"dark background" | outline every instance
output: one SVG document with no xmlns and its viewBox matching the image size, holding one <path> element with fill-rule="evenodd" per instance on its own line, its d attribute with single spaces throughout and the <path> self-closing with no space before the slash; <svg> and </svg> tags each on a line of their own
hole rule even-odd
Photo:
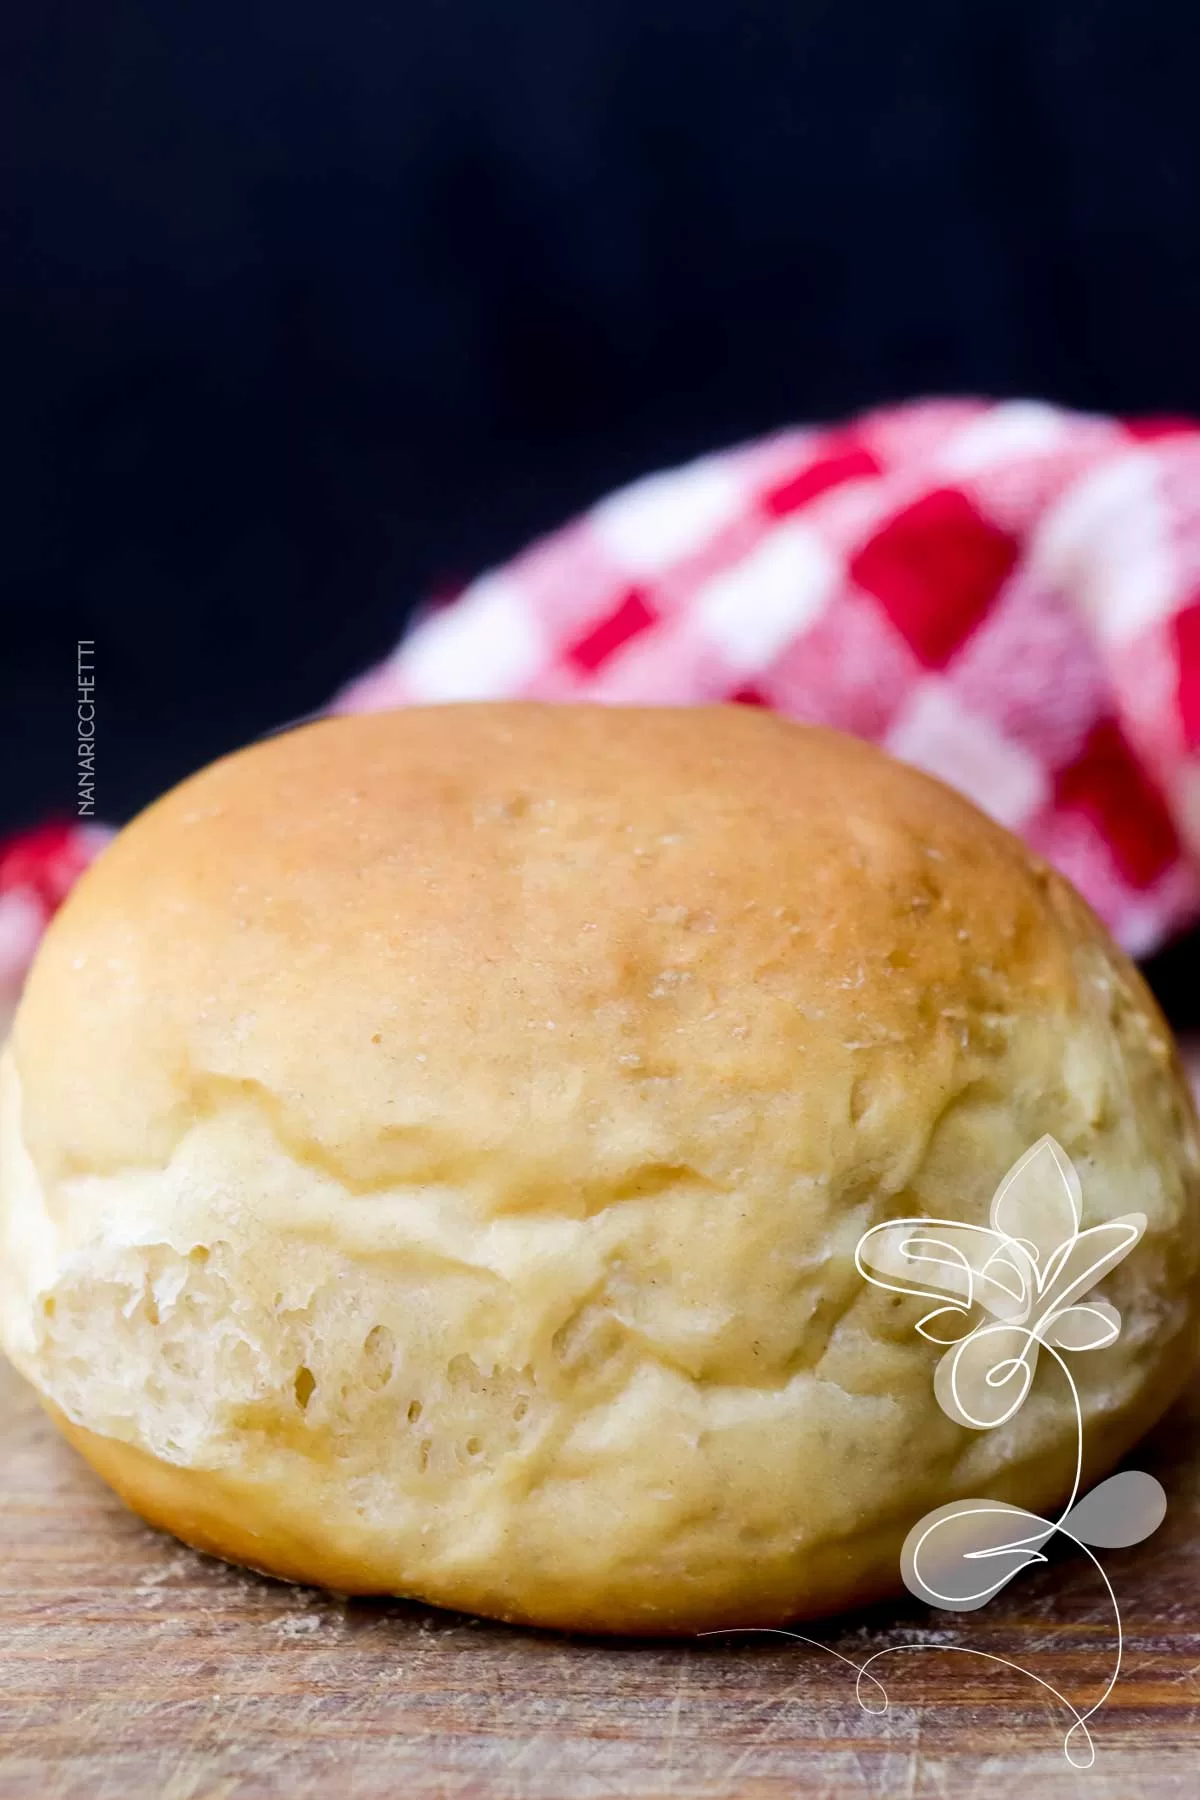
<svg viewBox="0 0 1200 1800">
<path fill-rule="evenodd" d="M 1200 412 L 1200 128 L 1195 97 L 1200 17 L 1141 0 L 879 0 L 428 0 L 421 6 L 360 0 L 9 0 L 0 15 L 0 308 L 1 827 L 31 822 L 74 802 L 74 640 L 97 639 L 97 812 L 115 821 L 214 753 L 309 710 L 395 641 L 412 602 L 495 561 L 623 479 L 762 429 L 928 390 L 1032 394 L 1099 409 Z"/>
</svg>

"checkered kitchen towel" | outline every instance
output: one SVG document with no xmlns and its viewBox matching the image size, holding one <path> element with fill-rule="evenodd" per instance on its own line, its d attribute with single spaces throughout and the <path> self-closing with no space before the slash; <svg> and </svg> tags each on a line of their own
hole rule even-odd
<svg viewBox="0 0 1200 1800">
<path fill-rule="evenodd" d="M 1034 403 L 945 400 L 876 411 L 832 428 L 791 430 L 634 483 L 423 617 L 389 659 L 334 699 L 335 711 L 505 695 L 645 704 L 738 700 L 861 734 L 957 786 L 1066 873 L 1134 954 L 1147 953 L 1200 911 L 1200 428 L 1183 421 L 1120 422 Z M 44 920 L 100 838 L 67 829 L 0 853 L 0 980 L 16 977 Z"/>
</svg>

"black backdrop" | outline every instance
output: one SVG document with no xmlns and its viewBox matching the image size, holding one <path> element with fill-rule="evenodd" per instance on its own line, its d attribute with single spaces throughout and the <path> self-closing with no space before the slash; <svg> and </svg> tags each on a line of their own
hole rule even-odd
<svg viewBox="0 0 1200 1800">
<path fill-rule="evenodd" d="M 395 640 L 411 602 L 441 582 L 471 575 L 623 478 L 767 427 L 924 390 L 1032 393 L 1095 408 L 1200 412 L 1200 132 L 1194 96 L 1200 18 L 1133 0 L 439 0 L 9 0 L 0 14 L 3 271 L 0 275 L 0 580 L 3 584 L 0 824 L 13 826 L 72 805 L 74 639 L 96 638 L 98 811 L 118 820 L 189 768 L 269 726 L 304 713 Z"/>
</svg>

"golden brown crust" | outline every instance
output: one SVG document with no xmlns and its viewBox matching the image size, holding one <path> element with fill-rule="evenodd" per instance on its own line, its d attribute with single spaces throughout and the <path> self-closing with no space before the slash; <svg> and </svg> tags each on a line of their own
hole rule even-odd
<svg viewBox="0 0 1200 1800">
<path fill-rule="evenodd" d="M 747 709 L 627 711 L 491 706 L 332 719 L 274 739 L 208 768 L 141 816 L 84 877 L 50 930 L 15 1026 L 29 1142 L 40 1170 L 120 1168 L 160 1161 L 199 1111 L 220 1103 L 223 1083 L 255 1083 L 290 1145 L 326 1163 L 355 1190 L 437 1172 L 469 1106 L 479 1140 L 519 1158 L 523 1207 L 568 1142 L 575 1181 L 606 1180 L 604 1133 L 580 1168 L 579 1111 L 600 1119 L 615 1097 L 644 1119 L 637 1088 L 700 1068 L 738 1100 L 792 1098 L 804 1061 L 858 1089 L 865 1116 L 877 1066 L 886 1088 L 889 1045 L 921 1048 L 928 1083 L 947 1080 L 964 1026 L 984 1036 L 987 1017 L 1020 1006 L 1070 1004 L 1077 933 L 1100 936 L 1090 916 L 1061 931 L 1062 886 L 957 795 L 858 742 Z M 759 1131 L 757 1103 L 720 1122 L 725 1146 Z M 105 1020 L 103 1059 L 91 1031 L 64 1029 L 64 1020 Z"/>
<path fill-rule="evenodd" d="M 1050 1504 L 1074 1454 L 1068 1400 L 1048 1370 L 1010 1428 L 973 1435 L 940 1414 L 913 1309 L 865 1287 L 852 1262 L 859 1232 L 901 1210 L 983 1220 L 994 1185 L 1024 1148 L 1051 1131 L 1080 1166 L 1089 1221 L 1138 1208 L 1150 1219 L 1145 1241 L 1112 1281 L 1127 1324 L 1120 1345 L 1078 1360 L 1090 1440 L 1101 1457 L 1122 1451 L 1185 1376 L 1197 1319 L 1200 1192 L 1195 1116 L 1165 1026 L 1137 974 L 1066 884 L 958 796 L 863 744 L 746 709 L 637 711 L 509 705 L 435 708 L 327 721 L 258 745 L 186 782 L 127 829 L 80 883 L 47 936 L 17 1018 L 0 1138 L 0 1324 L 9 1352 L 64 1414 L 89 1458 L 148 1516 L 234 1559 L 349 1590 L 385 1589 L 549 1624 L 656 1631 L 770 1621 L 859 1599 L 894 1579 L 897 1540 L 925 1508 L 970 1490 Z"/>
</svg>

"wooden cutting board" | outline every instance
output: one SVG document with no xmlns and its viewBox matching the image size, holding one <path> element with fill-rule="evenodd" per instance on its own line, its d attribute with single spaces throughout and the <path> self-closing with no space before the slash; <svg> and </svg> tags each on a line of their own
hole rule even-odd
<svg viewBox="0 0 1200 1800">
<path fill-rule="evenodd" d="M 1035 1681 L 980 1658 L 949 1652 L 952 1642 L 1012 1659 L 1086 1708 L 1102 1689 L 1112 1666 L 1116 1628 L 1098 1574 L 1077 1551 L 1017 1580 L 984 1612 L 957 1617 L 906 1604 L 810 1628 L 820 1643 L 858 1662 L 884 1645 L 923 1642 L 931 1648 L 884 1659 L 891 1709 L 877 1718 L 856 1704 L 854 1672 L 825 1650 L 769 1634 L 678 1644 L 601 1643 L 509 1629 L 402 1603 L 349 1602 L 238 1573 L 150 1531 L 123 1508 L 59 1439 L 15 1374 L 0 1367 L 0 1800 L 657 1800 L 780 1800 L 823 1795 L 881 1800 L 1137 1800 L 1195 1800 L 1200 1793 L 1200 1402 L 1192 1400 L 1163 1424 L 1135 1460 L 1159 1474 L 1171 1501 L 1165 1525 L 1138 1549 L 1100 1553 L 1121 1603 L 1126 1637 L 1124 1671 L 1112 1700 L 1095 1722 L 1096 1763 L 1083 1774 L 1068 1766 L 1061 1745 L 1070 1717 Z"/>
</svg>

